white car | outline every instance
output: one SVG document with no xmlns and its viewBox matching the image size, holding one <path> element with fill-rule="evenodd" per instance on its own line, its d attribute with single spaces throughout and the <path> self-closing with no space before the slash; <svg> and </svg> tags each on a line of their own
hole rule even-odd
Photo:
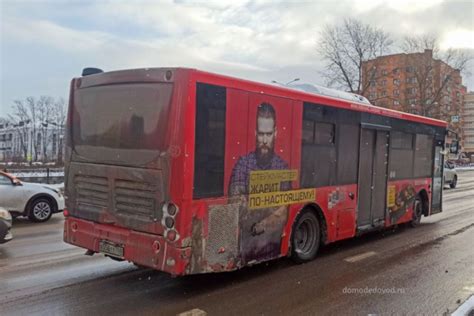
<svg viewBox="0 0 474 316">
<path fill-rule="evenodd" d="M 458 178 L 457 173 L 455 167 L 455 165 L 450 162 L 446 161 L 444 165 L 444 184 L 449 184 L 450 187 L 454 189 L 456 187 Z"/>
<path fill-rule="evenodd" d="M 35 222 L 44 222 L 50 219 L 53 213 L 60 212 L 65 208 L 64 197 L 58 189 L 44 184 L 31 183 L 23 182 L 12 175 L 0 171 L 0 206 L 11 212 L 12 216 L 28 216 L 29 219 Z"/>
</svg>

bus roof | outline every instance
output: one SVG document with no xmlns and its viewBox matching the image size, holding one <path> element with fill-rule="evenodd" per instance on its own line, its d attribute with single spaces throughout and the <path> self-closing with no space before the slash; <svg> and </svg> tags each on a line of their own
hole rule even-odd
<svg viewBox="0 0 474 316">
<path fill-rule="evenodd" d="M 188 72 L 198 81 L 205 81 L 212 84 L 221 85 L 256 93 L 273 95 L 278 97 L 289 98 L 309 102 L 317 103 L 329 106 L 374 114 L 446 128 L 449 124 L 444 121 L 421 116 L 371 105 L 366 98 L 358 95 L 332 89 L 314 86 L 308 90 L 308 85 L 298 85 L 294 87 L 278 86 L 209 72 L 191 68 L 177 67 L 157 67 L 155 68 L 148 68 L 121 70 L 95 74 L 88 76 L 82 77 L 83 81 L 87 85 L 105 84 L 111 79 L 116 82 L 139 80 L 153 81 L 162 80 L 162 74 L 169 70 L 183 72 Z"/>
<path fill-rule="evenodd" d="M 197 77 L 204 79 L 210 79 L 215 82 L 231 87 L 238 88 L 252 92 L 269 94 L 281 97 L 300 99 L 305 101 L 319 103 L 330 106 L 391 117 L 398 118 L 404 120 L 436 126 L 447 127 L 448 123 L 444 121 L 413 114 L 380 107 L 372 105 L 363 97 L 359 98 L 358 94 L 353 94 L 341 91 L 338 95 L 336 90 L 315 86 L 314 89 L 301 88 L 301 85 L 295 86 L 294 88 L 274 85 L 237 78 L 229 76 L 212 73 L 195 69 L 188 69 L 196 72 Z"/>
</svg>

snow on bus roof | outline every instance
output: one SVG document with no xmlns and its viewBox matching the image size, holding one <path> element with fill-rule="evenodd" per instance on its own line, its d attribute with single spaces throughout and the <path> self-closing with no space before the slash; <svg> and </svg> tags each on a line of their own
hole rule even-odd
<svg viewBox="0 0 474 316">
<path fill-rule="evenodd" d="M 306 84 L 293 84 L 285 87 L 292 89 L 300 90 L 306 92 L 338 98 L 347 100 L 353 102 L 358 102 L 366 104 L 371 105 L 370 101 L 366 98 L 364 96 L 352 93 L 341 91 L 320 86 L 311 84 L 304 83 Z"/>
<path fill-rule="evenodd" d="M 363 96 L 356 94 L 337 90 L 311 84 L 305 83 L 303 84 L 294 84 L 286 86 L 285 85 L 277 84 L 279 87 L 298 91 L 313 95 L 349 101 L 350 103 L 349 108 L 354 110 L 382 115 L 397 118 L 430 124 L 440 126 L 447 127 L 448 123 L 444 121 L 436 119 L 413 114 L 372 105 L 369 100 Z"/>
</svg>

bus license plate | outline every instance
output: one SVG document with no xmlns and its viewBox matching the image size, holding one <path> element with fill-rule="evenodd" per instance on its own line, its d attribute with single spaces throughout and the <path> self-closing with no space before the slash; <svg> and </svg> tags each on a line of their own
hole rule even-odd
<svg viewBox="0 0 474 316">
<path fill-rule="evenodd" d="M 123 259 L 124 251 L 124 247 L 107 241 L 102 240 L 99 244 L 99 250 L 100 252 L 114 257 L 121 258 Z"/>
</svg>

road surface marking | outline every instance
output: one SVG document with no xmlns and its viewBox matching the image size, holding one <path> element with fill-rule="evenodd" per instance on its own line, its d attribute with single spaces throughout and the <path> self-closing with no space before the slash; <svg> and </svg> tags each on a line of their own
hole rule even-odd
<svg viewBox="0 0 474 316">
<path fill-rule="evenodd" d="M 177 316 L 206 316 L 207 314 L 206 312 L 200 309 L 199 309 L 196 308 L 191 310 L 183 312 L 184 313 L 177 314 Z"/>
<path fill-rule="evenodd" d="M 363 260 L 376 254 L 377 253 L 373 251 L 369 251 L 361 254 L 349 257 L 344 259 L 344 261 L 352 263 Z"/>
<path fill-rule="evenodd" d="M 474 295 L 473 295 L 461 305 L 458 308 L 452 315 L 453 316 L 458 316 L 471 315 L 472 311 L 474 311 Z"/>
</svg>

